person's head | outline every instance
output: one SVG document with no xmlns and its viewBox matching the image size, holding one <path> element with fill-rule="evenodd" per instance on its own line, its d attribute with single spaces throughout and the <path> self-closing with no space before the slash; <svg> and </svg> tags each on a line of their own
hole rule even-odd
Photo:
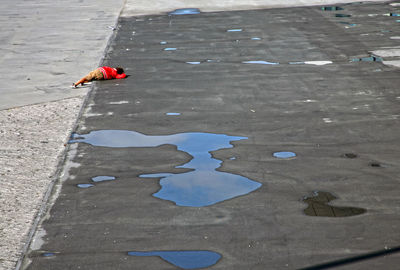
<svg viewBox="0 0 400 270">
<path fill-rule="evenodd" d="M 116 67 L 117 74 L 123 74 L 124 73 L 124 69 L 120 67 Z"/>
</svg>

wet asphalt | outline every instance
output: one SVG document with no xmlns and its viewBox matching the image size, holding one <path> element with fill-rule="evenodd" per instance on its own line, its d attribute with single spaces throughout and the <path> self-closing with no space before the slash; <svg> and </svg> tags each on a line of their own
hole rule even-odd
<svg viewBox="0 0 400 270">
<path fill-rule="evenodd" d="M 387 4 L 353 4 L 340 6 L 343 10 L 326 11 L 318 7 L 207 13 L 192 15 L 164 15 L 120 18 L 118 31 L 105 60 L 104 65 L 124 67 L 129 77 L 124 80 L 103 81 L 95 83 L 71 142 L 60 191 L 52 196 L 55 201 L 40 228 L 43 244 L 32 247 L 25 260 L 23 269 L 191 269 L 208 267 L 212 269 L 297 269 L 345 259 L 338 269 L 396 269 L 400 262 L 400 254 L 389 251 L 400 245 L 398 196 L 399 172 L 399 70 L 383 64 L 369 55 L 368 51 L 398 45 L 399 25 L 395 17 L 382 15 L 398 10 Z M 199 194 L 203 205 L 186 203 Z M 367 259 L 360 256 L 374 252 L 380 255 Z M 230 189 L 237 186 L 244 189 L 236 193 Z M 246 180 L 255 184 L 248 190 Z"/>
</svg>

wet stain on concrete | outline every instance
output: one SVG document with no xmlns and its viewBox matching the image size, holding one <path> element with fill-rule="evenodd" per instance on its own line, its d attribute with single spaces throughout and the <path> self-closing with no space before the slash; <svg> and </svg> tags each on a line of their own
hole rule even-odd
<svg viewBox="0 0 400 270">
<path fill-rule="evenodd" d="M 75 133 L 69 143 L 84 142 L 95 146 L 114 147 L 156 147 L 165 144 L 169 144 L 176 145 L 178 150 L 184 151 L 193 157 L 189 162 L 175 168 L 183 168 L 192 169 L 191 171 L 179 174 L 167 173 L 145 174 L 139 176 L 143 178 L 160 178 L 161 189 L 153 195 L 154 197 L 175 202 L 176 205 L 181 206 L 199 207 L 211 205 L 229 199 L 247 194 L 261 187 L 260 183 L 239 175 L 219 171 L 215 170 L 221 166 L 222 161 L 213 158 L 210 152 L 225 148 L 233 148 L 231 141 L 245 140 L 247 137 L 228 136 L 224 134 L 202 133 L 180 133 L 171 135 L 159 136 L 148 136 L 134 131 L 122 130 L 100 130 L 81 135 Z"/>
<path fill-rule="evenodd" d="M 387 165 L 377 162 L 370 162 L 369 165 L 370 167 L 379 168 L 383 168 L 387 167 Z"/>
<path fill-rule="evenodd" d="M 134 251 L 128 252 L 128 256 L 138 256 L 143 257 L 156 256 L 161 258 L 171 264 L 180 268 L 185 269 L 197 269 L 209 267 L 216 264 L 222 256 L 218 253 L 210 251 L 205 251 L 202 250 L 198 251 L 150 251 L 142 252 Z"/>
<path fill-rule="evenodd" d="M 354 159 L 358 157 L 358 155 L 354 153 L 345 153 L 343 156 L 350 159 Z"/>
<path fill-rule="evenodd" d="M 192 15 L 199 14 L 201 13 L 199 9 L 195 8 L 186 8 L 182 9 L 177 9 L 173 11 L 168 13 L 168 15 Z"/>
<path fill-rule="evenodd" d="M 328 192 L 314 191 L 312 196 L 303 198 L 303 201 L 307 203 L 308 207 L 304 211 L 305 214 L 309 216 L 330 217 L 346 217 L 358 215 L 362 214 L 366 212 L 366 210 L 362 208 L 350 207 L 346 207 L 332 206 L 327 203 L 338 198 Z"/>
<path fill-rule="evenodd" d="M 288 152 L 282 151 L 284 152 L 277 152 L 273 153 L 273 156 L 280 159 L 287 159 L 296 157 L 296 154 L 293 152 Z"/>
</svg>

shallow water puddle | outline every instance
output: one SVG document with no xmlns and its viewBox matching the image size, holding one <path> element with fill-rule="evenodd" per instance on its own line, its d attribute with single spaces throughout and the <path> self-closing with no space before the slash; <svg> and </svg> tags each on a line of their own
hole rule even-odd
<svg viewBox="0 0 400 270">
<path fill-rule="evenodd" d="M 304 211 L 305 214 L 310 216 L 331 217 L 346 217 L 358 215 L 362 214 L 366 212 L 366 210 L 362 208 L 350 207 L 343 207 L 327 205 L 329 204 L 327 203 L 338 198 L 328 192 L 314 191 L 312 197 L 306 197 L 302 200 L 307 203 L 308 207 Z"/>
<path fill-rule="evenodd" d="M 351 17 L 351 15 L 347 14 L 335 14 L 335 17 L 339 17 L 344 18 Z"/>
<path fill-rule="evenodd" d="M 358 25 L 353 23 L 348 22 L 344 22 L 342 22 L 344 21 L 338 22 L 347 26 L 345 27 L 354 27 Z"/>
<path fill-rule="evenodd" d="M 114 176 L 95 176 L 97 177 L 93 177 L 92 180 L 94 182 L 112 181 L 116 179 Z"/>
<path fill-rule="evenodd" d="M 181 113 L 169 112 L 165 114 L 168 116 L 177 116 L 181 115 Z"/>
<path fill-rule="evenodd" d="M 189 162 L 175 168 L 186 168 L 194 170 L 184 173 L 177 174 L 169 173 L 160 173 L 139 175 L 143 178 L 160 178 L 161 189 L 153 195 L 154 197 L 175 202 L 178 206 L 185 206 L 198 207 L 211 205 L 226 200 L 239 196 L 247 194 L 259 188 L 262 184 L 242 176 L 215 170 L 221 166 L 222 161 L 216 159 L 211 156 L 210 151 L 214 151 L 225 148 L 233 148 L 231 141 L 245 140 L 247 137 L 228 136 L 224 134 L 202 133 L 180 133 L 171 135 L 157 136 L 149 136 L 134 131 L 122 130 L 100 130 L 81 135 L 75 133 L 69 143 L 84 142 L 95 146 L 112 147 L 156 147 L 165 144 L 169 144 L 176 145 L 178 150 L 184 151 L 193 157 Z"/>
<path fill-rule="evenodd" d="M 321 10 L 326 11 L 333 11 L 342 10 L 344 9 L 338 6 L 324 6 L 326 7 L 322 7 Z"/>
<path fill-rule="evenodd" d="M 175 266 L 179 267 L 183 269 L 196 269 L 208 267 L 214 265 L 219 261 L 222 256 L 218 253 L 209 251 L 154 251 L 142 252 L 132 251 L 127 253 L 130 256 L 143 256 L 147 257 L 152 256 L 156 256 L 161 258 L 171 264 Z"/>
<path fill-rule="evenodd" d="M 178 49 L 176 48 L 165 48 L 162 50 L 167 51 L 175 51 Z"/>
<path fill-rule="evenodd" d="M 244 61 L 241 63 L 248 64 L 255 64 L 270 65 L 278 65 L 280 64 L 275 62 L 261 61 Z"/>
<path fill-rule="evenodd" d="M 371 57 L 355 58 L 350 61 L 352 62 L 382 62 L 382 58 L 381 57 L 373 56 L 369 56 Z"/>
<path fill-rule="evenodd" d="M 44 253 L 43 252 L 42 257 L 52 257 L 56 255 L 55 253 L 47 252 L 48 253 Z"/>
<path fill-rule="evenodd" d="M 199 9 L 195 8 L 186 8 L 182 9 L 177 9 L 173 11 L 168 13 L 168 15 L 192 15 L 199 14 L 201 13 Z"/>
<path fill-rule="evenodd" d="M 331 64 L 334 62 L 328 60 L 324 60 L 322 61 L 301 61 L 293 62 L 289 62 L 289 65 L 314 65 L 319 66 Z"/>
<path fill-rule="evenodd" d="M 242 29 L 231 29 L 227 30 L 227 32 L 241 32 L 244 30 Z"/>
<path fill-rule="evenodd" d="M 82 188 L 90 188 L 94 186 L 93 184 L 77 184 L 77 187 Z"/>
<path fill-rule="evenodd" d="M 281 151 L 283 152 L 277 152 L 273 153 L 273 156 L 280 159 L 287 159 L 296 157 L 296 154 L 293 152 L 287 152 Z"/>
</svg>

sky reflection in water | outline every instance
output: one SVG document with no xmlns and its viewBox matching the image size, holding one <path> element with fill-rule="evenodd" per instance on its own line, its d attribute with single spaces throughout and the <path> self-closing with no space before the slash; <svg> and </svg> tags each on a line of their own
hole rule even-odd
<svg viewBox="0 0 400 270">
<path fill-rule="evenodd" d="M 209 267 L 217 263 L 220 259 L 221 255 L 215 252 L 207 251 L 154 251 L 142 252 L 132 251 L 127 253 L 130 256 L 156 256 L 160 257 L 164 260 L 178 267 L 185 269 L 197 269 L 202 268 Z"/>
<path fill-rule="evenodd" d="M 229 142 L 247 139 L 247 137 L 228 136 L 223 134 L 201 133 L 183 133 L 161 136 L 148 136 L 134 131 L 122 130 L 101 130 L 82 135 L 74 134 L 70 143 L 83 142 L 96 146 L 113 147 L 156 147 L 165 144 L 169 144 L 176 145 L 178 150 L 184 151 L 194 157 L 189 162 L 176 168 L 188 168 L 194 170 L 181 174 L 166 173 L 144 174 L 139 176 L 145 178 L 160 178 L 161 189 L 153 195 L 158 198 L 175 202 L 178 206 L 185 206 L 198 207 L 211 205 L 226 200 L 249 193 L 259 188 L 262 184 L 242 176 L 215 170 L 220 167 L 222 161 L 213 158 L 209 152 L 225 148 L 231 148 L 234 146 Z"/>
</svg>

